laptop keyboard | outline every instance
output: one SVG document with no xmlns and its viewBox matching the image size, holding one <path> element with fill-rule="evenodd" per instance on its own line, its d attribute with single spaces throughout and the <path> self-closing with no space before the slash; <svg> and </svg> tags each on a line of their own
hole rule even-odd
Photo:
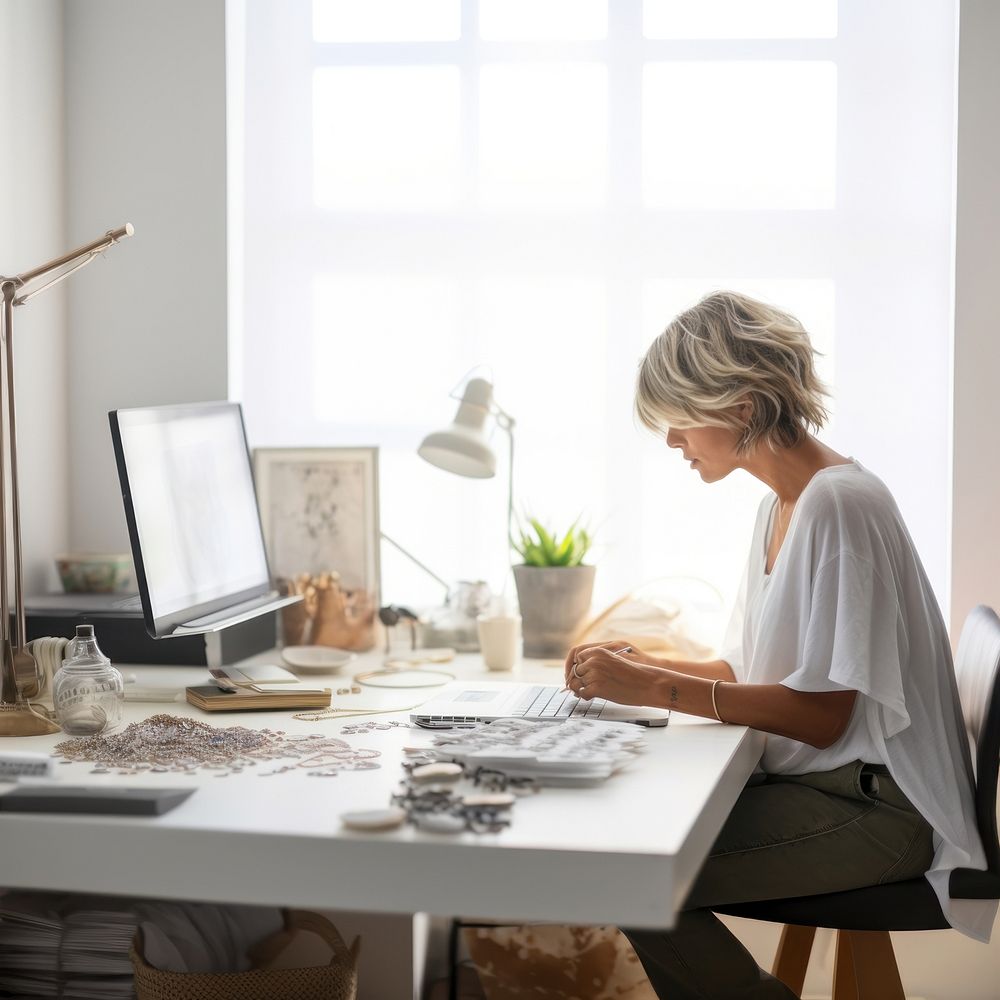
<svg viewBox="0 0 1000 1000">
<path fill-rule="evenodd" d="M 608 702 L 604 699 L 582 700 L 570 691 L 565 691 L 555 685 L 531 687 L 509 713 L 511 716 L 532 719 L 598 718 Z"/>
</svg>

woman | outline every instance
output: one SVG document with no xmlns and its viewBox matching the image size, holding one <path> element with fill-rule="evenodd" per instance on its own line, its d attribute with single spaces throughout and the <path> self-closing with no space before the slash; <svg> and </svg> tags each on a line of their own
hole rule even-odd
<svg viewBox="0 0 1000 1000">
<path fill-rule="evenodd" d="M 959 705 L 946 629 L 929 582 L 893 498 L 877 476 L 814 438 L 827 416 L 808 335 L 794 317 L 742 295 L 718 291 L 674 319 L 648 350 L 639 369 L 635 405 L 640 421 L 678 451 L 706 483 L 715 483 L 741 467 L 771 488 L 758 510 L 750 554 L 721 659 L 712 662 L 675 662 L 642 653 L 612 655 L 615 643 L 578 646 L 566 657 L 566 684 L 582 697 L 653 706 L 752 727 L 769 734 L 761 764 L 729 816 L 672 931 L 625 930 L 659 996 L 676 998 L 791 998 L 795 994 L 760 968 L 710 909 L 728 903 L 832 892 L 927 875 L 952 925 L 981 940 L 987 940 L 997 904 L 947 899 L 948 872 L 958 866 L 986 868 L 975 824 L 968 743 Z"/>
</svg>

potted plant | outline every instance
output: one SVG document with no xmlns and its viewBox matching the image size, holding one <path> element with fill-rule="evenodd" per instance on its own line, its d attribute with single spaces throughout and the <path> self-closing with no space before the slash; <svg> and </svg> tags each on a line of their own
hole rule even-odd
<svg viewBox="0 0 1000 1000">
<path fill-rule="evenodd" d="M 527 518 L 528 531 L 519 525 L 517 538 L 510 539 L 514 549 L 521 557 L 524 563 L 513 567 L 523 628 L 524 656 L 532 658 L 564 658 L 590 611 L 596 567 L 582 563 L 591 545 L 591 535 L 575 521 L 562 537 L 546 528 L 537 518 Z"/>
</svg>

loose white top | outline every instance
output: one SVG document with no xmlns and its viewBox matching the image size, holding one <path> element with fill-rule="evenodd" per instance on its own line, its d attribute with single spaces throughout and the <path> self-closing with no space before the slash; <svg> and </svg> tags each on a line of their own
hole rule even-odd
<svg viewBox="0 0 1000 1000">
<path fill-rule="evenodd" d="M 742 683 L 782 684 L 801 692 L 855 690 L 859 693 L 847 729 L 837 742 L 825 750 L 769 733 L 761 767 L 765 772 L 795 774 L 828 771 L 855 760 L 885 764 L 902 791 L 933 827 L 935 856 L 927 876 L 951 925 L 979 940 L 988 941 L 997 906 L 995 901 L 949 900 L 949 872 L 956 867 L 987 868 L 975 820 L 969 740 L 960 707 L 947 632 L 933 591 L 892 495 L 880 479 L 853 460 L 849 464 L 825 468 L 812 477 L 796 503 L 788 528 L 770 575 L 764 572 L 777 497 L 771 492 L 759 507 L 748 563 L 721 655 Z"/>
</svg>

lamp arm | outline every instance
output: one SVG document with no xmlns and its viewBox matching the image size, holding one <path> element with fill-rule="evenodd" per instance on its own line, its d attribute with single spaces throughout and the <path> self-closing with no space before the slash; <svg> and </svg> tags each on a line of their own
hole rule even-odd
<svg viewBox="0 0 1000 1000">
<path fill-rule="evenodd" d="M 6 515 L 6 499 L 8 486 L 6 480 L 6 447 L 4 427 L 0 425 L 0 529 L 3 533 L 0 543 L 0 607 L 0 644 L 2 680 L 0 684 L 0 699 L 5 703 L 16 702 L 20 700 L 18 687 L 13 669 L 8 669 L 7 660 L 10 643 L 10 611 L 8 585 L 8 565 Z M 6 352 L 7 332 L 12 322 L 14 286 L 12 282 L 4 282 L 2 287 L 3 295 L 3 323 L 0 331 L 3 335 L 0 345 L 0 380 Z M 0 424 L 7 423 L 0 413 Z"/>
<path fill-rule="evenodd" d="M 7 566 L 3 567 L 2 601 L 4 620 L 4 638 L 9 641 L 13 638 L 15 651 L 22 650 L 26 640 L 23 587 L 22 582 L 22 560 L 16 438 L 16 421 L 14 395 L 12 324 L 15 282 L 6 280 L 2 286 L 4 305 L 4 350 L 3 367 L 6 380 L 7 420 L 10 475 L 10 483 L 13 549 L 15 630 L 12 637 L 10 631 L 7 579 Z M 3 510 L 6 515 L 6 489 L 3 493 Z M 3 527 L 6 533 L 6 516 Z M 6 564 L 6 551 L 3 557 Z"/>
<path fill-rule="evenodd" d="M 499 427 L 506 432 L 508 439 L 508 489 L 506 549 L 508 556 L 508 567 L 509 573 L 505 575 L 502 593 L 505 593 L 509 575 L 513 570 L 513 510 L 514 438 L 513 429 L 516 423 L 515 419 L 496 405 L 496 420 Z"/>
<path fill-rule="evenodd" d="M 36 279 L 68 265 L 77 264 L 77 266 L 35 290 L 14 300 L 14 305 L 19 305 L 86 264 L 97 254 L 102 252 L 123 239 L 133 235 L 135 229 L 129 222 L 121 227 L 108 231 L 100 238 L 12 278 L 0 280 L 12 280 L 19 290 Z"/>
<path fill-rule="evenodd" d="M 380 531 L 381 538 L 398 550 L 398 551 L 445 588 L 446 595 L 451 593 L 451 587 L 447 582 L 393 539 L 385 533 Z"/>
</svg>

